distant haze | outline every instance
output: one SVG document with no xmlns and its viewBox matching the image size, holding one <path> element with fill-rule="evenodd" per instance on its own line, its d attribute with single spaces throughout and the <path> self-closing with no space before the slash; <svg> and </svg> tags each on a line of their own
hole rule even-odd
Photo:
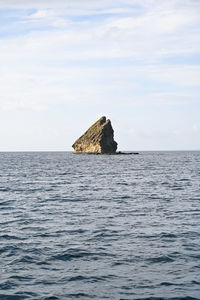
<svg viewBox="0 0 200 300">
<path fill-rule="evenodd" d="M 0 151 L 42 151 L 73 150 L 71 146 L 76 139 L 87 130 L 90 125 L 103 115 L 111 119 L 119 150 L 196 150 L 200 148 L 200 1 L 192 0 L 100 0 L 58 0 L 54 1 L 38 0 L 33 1 L 21 0 L 5 0 L 0 2 L 0 146 Z"/>
</svg>

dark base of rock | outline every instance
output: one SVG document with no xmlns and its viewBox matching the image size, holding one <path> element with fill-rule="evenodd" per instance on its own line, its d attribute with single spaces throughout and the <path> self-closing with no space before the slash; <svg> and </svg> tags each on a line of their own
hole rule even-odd
<svg viewBox="0 0 200 300">
<path fill-rule="evenodd" d="M 124 152 L 118 151 L 120 152 L 116 152 L 116 154 L 127 155 L 137 155 L 140 153 L 138 152 Z"/>
<path fill-rule="evenodd" d="M 138 152 L 124 152 L 118 151 L 120 152 L 110 153 L 103 153 L 87 152 L 73 152 L 73 154 L 90 155 L 137 155 L 140 153 Z"/>
</svg>

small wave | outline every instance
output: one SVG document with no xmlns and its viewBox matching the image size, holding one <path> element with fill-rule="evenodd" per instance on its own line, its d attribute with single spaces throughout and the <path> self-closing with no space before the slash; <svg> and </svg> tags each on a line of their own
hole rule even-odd
<svg viewBox="0 0 200 300">
<path fill-rule="evenodd" d="M 128 186 L 130 184 L 126 182 L 117 182 L 117 186 L 118 185 Z"/>
<path fill-rule="evenodd" d="M 187 296 L 183 297 L 180 297 L 166 298 L 168 300 L 199 300 L 199 298 L 198 298 Z"/>
<path fill-rule="evenodd" d="M 184 190 L 184 187 L 174 186 L 172 186 L 172 190 Z"/>
<path fill-rule="evenodd" d="M 188 256 L 194 259 L 200 260 L 200 254 L 191 254 L 189 255 Z"/>
<path fill-rule="evenodd" d="M 67 253 L 54 256 L 53 259 L 65 261 L 69 261 L 73 259 L 81 258 L 90 257 L 88 256 L 93 256 L 93 254 L 89 252 L 85 252 L 81 251 L 79 252 L 71 253 Z"/>
<path fill-rule="evenodd" d="M 25 292 L 23 293 L 18 293 L 12 294 L 14 293 L 10 294 L 4 293 L 5 294 L 0 294 L 0 299 L 3 300 L 17 300 L 30 299 L 37 296 L 37 294 L 32 292 Z"/>
<path fill-rule="evenodd" d="M 27 238 L 23 238 L 12 235 L 4 234 L 5 235 L 1 235 L 0 238 L 0 239 L 13 240 L 24 240 Z"/>
<path fill-rule="evenodd" d="M 7 294 L 0 294 L 0 299 L 3 300 L 20 300 L 27 299 L 27 296 L 23 295 L 19 295 Z"/>
<path fill-rule="evenodd" d="M 96 260 L 98 259 L 98 257 L 106 256 L 111 257 L 109 256 L 114 256 L 113 254 L 111 255 L 110 253 L 102 252 L 94 253 L 96 252 L 90 252 L 83 250 L 71 249 L 66 252 L 67 253 L 59 254 L 57 255 L 52 257 L 53 261 L 54 259 L 58 260 L 69 261 L 74 259 L 78 259 L 80 258 L 82 259 L 90 257 L 91 259 Z"/>
<path fill-rule="evenodd" d="M 160 238 L 177 238 L 177 235 L 172 233 L 161 233 L 160 236 Z"/>
<path fill-rule="evenodd" d="M 131 199 L 131 197 L 127 195 L 124 195 L 120 197 L 120 201 L 122 199 Z"/>
<path fill-rule="evenodd" d="M 161 185 L 169 185 L 169 182 L 162 182 Z"/>
<path fill-rule="evenodd" d="M 44 297 L 40 299 L 42 300 L 57 300 L 61 299 L 55 296 L 47 296 L 49 297 Z"/>
<path fill-rule="evenodd" d="M 154 200 L 162 200 L 162 198 L 157 195 L 152 195 L 148 197 L 149 199 Z"/>
<path fill-rule="evenodd" d="M 183 178 L 176 181 L 182 182 L 186 182 L 191 180 L 187 178 Z"/>
<path fill-rule="evenodd" d="M 68 299 L 72 297 L 74 298 L 78 298 L 82 299 L 83 297 L 88 298 L 95 299 L 95 296 L 94 295 L 90 295 L 85 293 L 70 293 L 72 294 L 67 294 L 66 297 L 66 299 Z"/>
<path fill-rule="evenodd" d="M 9 200 L 5 201 L 1 201 L 0 203 L 0 206 L 8 206 L 12 204 L 13 204 L 14 200 Z M 2 210 L 2 207 L 1 208 Z"/>
<path fill-rule="evenodd" d="M 21 248 L 18 247 L 14 245 L 8 245 L 6 246 L 1 248 L 0 250 L 0 254 L 8 252 L 7 253 L 6 255 L 7 257 L 16 255 L 16 253 L 20 250 L 21 252 Z"/>
<path fill-rule="evenodd" d="M 32 264 L 37 263 L 37 259 L 29 255 L 25 255 L 21 257 L 14 260 L 10 263 L 11 265 L 15 264 L 22 263 Z"/>
<path fill-rule="evenodd" d="M 104 281 L 115 278 L 116 277 L 115 275 L 111 275 L 97 276 L 88 276 L 76 275 L 78 276 L 74 276 L 68 279 L 67 281 L 82 281 L 95 283 L 94 282 Z"/>
<path fill-rule="evenodd" d="M 192 283 L 192 284 L 199 285 L 200 285 L 200 281 L 193 280 Z"/>
<path fill-rule="evenodd" d="M 173 285 L 177 285 L 177 284 L 175 284 L 171 282 L 162 282 L 160 283 L 161 286 L 173 286 Z M 178 284 L 178 285 L 180 285 Z M 182 285 L 182 284 L 181 285 Z"/>
<path fill-rule="evenodd" d="M 88 230 L 80 228 L 79 229 L 69 230 L 68 229 L 67 233 L 72 234 L 82 234 L 88 231 Z"/>
<path fill-rule="evenodd" d="M 193 197 L 188 200 L 196 201 L 199 201 L 200 199 L 200 197 Z"/>
<path fill-rule="evenodd" d="M 77 275 L 79 276 L 75 276 L 68 279 L 68 281 L 79 281 L 94 282 L 102 281 L 105 279 L 102 277 L 90 276 L 92 277 Z"/>
<path fill-rule="evenodd" d="M 151 263 L 165 263 L 172 262 L 175 260 L 173 259 L 168 256 L 164 256 L 166 255 L 162 256 L 155 257 L 151 258 L 148 258 L 147 261 L 149 261 Z"/>
<path fill-rule="evenodd" d="M 144 235 L 142 234 L 135 237 L 138 239 L 157 239 L 158 237 L 158 235 L 154 235 L 148 234 L 150 235 Z"/>
<path fill-rule="evenodd" d="M 35 278 L 31 276 L 25 276 L 27 277 L 23 276 L 14 275 L 10 277 L 10 279 L 22 282 L 22 281 L 26 282 L 24 281 L 29 281 Z"/>
<path fill-rule="evenodd" d="M 119 236 L 119 232 L 117 231 L 110 231 L 109 233 L 107 232 L 102 232 L 95 235 L 94 235 L 93 239 L 97 240 L 98 239 L 105 238 L 116 239 L 117 236 Z"/>
<path fill-rule="evenodd" d="M 178 297 L 148 297 L 134 298 L 134 300 L 199 300 L 199 298 L 189 297 L 191 296 L 187 296 L 181 297 L 182 296 Z M 121 298 L 119 299 L 121 300 L 125 300 L 127 299 Z"/>
<path fill-rule="evenodd" d="M 0 289 L 2 290 L 6 290 L 13 289 L 16 285 L 17 287 L 17 283 L 14 282 L 9 279 L 10 280 L 5 281 L 0 284 Z"/>
<path fill-rule="evenodd" d="M 57 174 L 60 176 L 70 175 L 68 174 L 70 173 L 65 172 Z"/>
<path fill-rule="evenodd" d="M 6 192 L 10 191 L 10 188 L 6 187 L 7 188 L 4 187 L 0 187 L 0 191 L 2 192 Z"/>
<path fill-rule="evenodd" d="M 82 281 L 83 279 L 83 281 L 88 279 L 88 277 L 83 276 L 79 275 L 77 276 L 75 276 L 68 279 L 68 281 Z"/>
</svg>

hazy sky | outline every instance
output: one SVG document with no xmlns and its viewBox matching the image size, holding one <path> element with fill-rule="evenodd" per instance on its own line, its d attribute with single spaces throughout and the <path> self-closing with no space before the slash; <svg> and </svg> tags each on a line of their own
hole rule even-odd
<svg viewBox="0 0 200 300">
<path fill-rule="evenodd" d="M 31 150 L 72 150 L 71 145 L 95 120 L 104 115 L 111 119 L 115 132 L 115 137 L 120 150 L 129 150 L 200 149 L 200 0 L 55 0 L 0 0 L 0 151 Z"/>
</svg>

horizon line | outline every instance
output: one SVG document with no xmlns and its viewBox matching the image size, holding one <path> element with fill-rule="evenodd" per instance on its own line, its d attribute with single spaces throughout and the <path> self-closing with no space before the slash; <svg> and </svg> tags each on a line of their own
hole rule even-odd
<svg viewBox="0 0 200 300">
<path fill-rule="evenodd" d="M 156 149 L 152 150 L 120 150 L 115 152 L 137 152 L 135 151 L 140 152 L 186 152 L 190 151 L 195 152 L 199 152 L 200 150 L 200 149 L 174 149 L 176 150 L 168 149 Z M 23 152 L 21 153 L 28 152 L 32 152 L 30 153 L 37 152 L 62 152 L 74 153 L 74 151 L 72 150 L 0 150 L 0 153 L 18 153 Z"/>
</svg>

